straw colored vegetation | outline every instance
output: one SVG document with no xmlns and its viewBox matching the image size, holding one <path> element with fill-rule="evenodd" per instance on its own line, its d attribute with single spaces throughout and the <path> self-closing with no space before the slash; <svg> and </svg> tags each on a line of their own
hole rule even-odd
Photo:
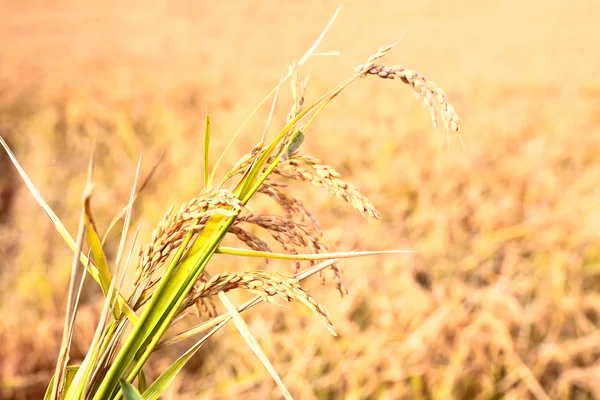
<svg viewBox="0 0 600 400">
<path fill-rule="evenodd" d="M 239 307 L 241 316 L 294 399 L 364 398 L 471 399 L 600 399 L 600 302 L 599 259 L 600 82 L 598 78 L 595 27 L 600 10 L 582 0 L 565 9 L 544 8 L 547 15 L 521 9 L 518 16 L 489 4 L 460 1 L 447 10 L 441 2 L 435 16 L 413 4 L 399 9 L 396 2 L 384 1 L 380 10 L 360 4 L 347 7 L 317 51 L 340 49 L 342 57 L 313 57 L 306 65 L 290 64 L 271 116 L 271 98 L 253 117 L 226 153 L 224 147 L 256 105 L 279 81 L 283 66 L 302 55 L 334 10 L 317 2 L 287 5 L 266 1 L 273 9 L 235 11 L 225 5 L 197 6 L 186 0 L 175 6 L 122 9 L 116 2 L 80 7 L 64 1 L 53 15 L 39 3 L 26 15 L 0 2 L 0 15 L 12 16 L 0 29 L 0 131 L 37 188 L 76 241 L 83 194 L 88 238 L 97 232 L 115 285 L 97 285 L 103 274 L 101 256 L 95 253 L 79 299 L 67 364 L 80 364 L 95 341 L 98 321 L 105 321 L 107 355 L 91 369 L 89 393 L 98 389 L 136 322 L 168 284 L 161 278 L 181 276 L 170 263 L 199 255 L 193 251 L 178 255 L 179 248 L 203 242 L 219 221 L 232 221 L 206 267 L 180 296 L 165 332 L 156 342 L 143 369 L 150 384 L 190 347 L 199 346 L 165 393 L 165 398 L 279 398 L 283 392 L 248 341 L 230 303 Z M 0 399 L 41 399 L 56 368 L 63 336 L 73 253 L 26 188 L 9 159 L 0 154 Z M 420 253 L 355 258 L 322 264 L 327 252 L 413 248 Z M 211 115 L 209 168 L 224 154 L 211 187 L 204 188 L 204 117 L 207 106 Z M 323 95 L 349 77 L 356 79 L 310 124 L 311 113 L 297 119 Z M 274 169 L 259 186 L 246 185 L 259 160 Z M 91 138 L 95 137 L 93 192 L 86 186 Z M 144 151 L 134 204 L 127 210 L 140 152 Z M 414 18 L 409 35 L 394 49 L 376 46 L 397 39 Z M 268 153 L 267 148 L 287 124 L 287 129 Z M 114 216 L 123 210 L 120 220 L 108 231 Z M 129 227 L 126 241 L 121 242 L 122 227 Z M 421 72 L 393 65 L 397 60 Z M 270 119 L 266 140 L 260 140 Z"/>
</svg>

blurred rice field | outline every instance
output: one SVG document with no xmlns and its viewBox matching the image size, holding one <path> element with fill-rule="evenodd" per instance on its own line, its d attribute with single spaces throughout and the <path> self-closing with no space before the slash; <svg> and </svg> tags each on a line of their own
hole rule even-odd
<svg viewBox="0 0 600 400">
<path fill-rule="evenodd" d="M 297 399 L 489 399 L 600 399 L 600 91 L 600 1 L 443 1 L 409 2 L 356 0 L 347 2 L 319 51 L 340 50 L 340 57 L 315 57 L 302 72 L 311 76 L 307 96 L 312 101 L 343 80 L 379 46 L 396 40 L 411 27 L 386 62 L 415 68 L 443 88 L 463 119 L 464 150 L 455 136 L 447 150 L 445 133 L 434 131 L 426 111 L 401 83 L 363 78 L 337 98 L 304 141 L 302 150 L 334 166 L 374 202 L 383 217 L 379 222 L 366 221 L 349 206 L 308 185 L 294 185 L 297 194 L 318 216 L 329 239 L 341 250 L 402 248 L 419 250 L 419 254 L 358 259 L 342 263 L 349 295 L 341 299 L 333 285 L 321 286 L 318 278 L 307 283 L 312 295 L 329 308 L 340 337 L 333 338 L 308 311 L 296 306 L 261 305 L 244 316 L 292 393 Z M 287 64 L 303 55 L 323 28 L 339 3 L 328 1 L 283 2 L 267 0 L 253 2 L 163 1 L 0 1 L 0 131 L 42 194 L 73 233 L 76 227 L 92 136 L 97 138 L 94 206 L 100 231 L 127 202 L 139 153 L 144 152 L 144 174 L 164 155 L 163 161 L 133 214 L 144 244 L 168 206 L 185 202 L 200 190 L 203 118 L 206 108 L 212 114 L 214 159 L 247 116 L 277 82 Z M 61 337 L 71 254 L 18 177 L 5 154 L 0 154 L 0 399 L 40 399 L 53 371 Z M 279 390 L 232 325 L 212 339 L 170 388 L 167 398 L 278 398 Z M 91 282 L 86 283 L 71 360 L 82 358 L 93 335 L 102 293 Z M 224 161 L 227 168 L 252 147 L 262 133 L 268 109 L 261 109 Z M 220 255 L 208 268 L 211 273 L 253 268 L 259 265 Z M 150 378 L 181 353 L 183 346 L 159 352 L 151 361 Z M 273 124 L 282 127 L 290 102 L 289 91 L 283 91 Z M 108 239 L 115 256 L 119 239 L 117 232 Z M 231 296 L 241 302 L 245 293 Z"/>
</svg>

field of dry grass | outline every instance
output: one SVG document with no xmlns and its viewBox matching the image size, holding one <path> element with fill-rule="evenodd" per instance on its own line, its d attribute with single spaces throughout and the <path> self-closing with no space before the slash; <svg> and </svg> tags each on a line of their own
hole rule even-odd
<svg viewBox="0 0 600 400">
<path fill-rule="evenodd" d="M 262 305 L 243 315 L 294 396 L 299 399 L 428 398 L 600 399 L 600 75 L 598 44 L 600 3 L 584 0 L 480 1 L 374 2 L 348 1 L 321 49 L 341 51 L 340 57 L 322 57 L 311 61 L 308 97 L 313 100 L 348 76 L 355 67 L 382 44 L 393 42 L 412 24 L 402 43 L 389 54 L 389 61 L 417 69 L 444 88 L 463 118 L 464 150 L 455 136 L 446 150 L 444 133 L 432 131 L 428 113 L 400 83 L 362 79 L 334 101 L 301 148 L 337 168 L 374 203 L 382 216 L 379 222 L 366 221 L 351 208 L 315 188 L 298 184 L 296 193 L 317 215 L 329 240 L 340 250 L 404 248 L 419 250 L 419 254 L 357 259 L 341 263 L 349 294 L 341 299 L 333 285 L 322 286 L 316 278 L 305 287 L 329 309 L 339 337 L 331 337 L 309 311 L 297 306 Z M 142 244 L 171 204 L 179 205 L 196 195 L 201 185 L 203 114 L 208 107 L 213 119 L 213 154 L 218 154 L 252 109 L 278 81 L 285 65 L 305 53 L 339 3 L 328 1 L 277 2 L 134 1 L 125 6 L 117 1 L 0 2 L 0 134 L 7 139 L 40 191 L 72 232 L 76 227 L 91 137 L 97 135 L 94 207 L 100 231 L 127 202 L 139 152 L 144 152 L 144 173 L 166 152 L 159 170 L 139 202 L 133 220 L 140 220 Z M 40 399 L 53 372 L 60 342 L 71 254 L 22 183 L 5 155 L 0 153 L 0 399 Z M 170 388 L 169 398 L 277 398 L 279 390 L 232 325 L 211 340 Z M 102 296 L 95 284 L 87 282 L 71 358 L 81 357 L 92 338 Z M 231 165 L 259 139 L 268 110 L 263 109 L 224 161 Z M 218 256 L 208 268 L 211 273 L 251 269 L 228 256 Z M 177 347 L 160 352 L 150 362 L 157 371 L 181 352 Z M 276 126 L 283 124 L 288 103 L 275 113 Z M 116 252 L 119 237 L 109 237 L 109 247 Z M 232 294 L 240 302 L 245 294 Z"/>
</svg>

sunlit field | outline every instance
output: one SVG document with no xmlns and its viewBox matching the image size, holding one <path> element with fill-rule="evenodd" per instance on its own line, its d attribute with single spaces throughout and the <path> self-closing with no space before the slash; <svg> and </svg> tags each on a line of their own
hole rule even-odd
<svg viewBox="0 0 600 400">
<path fill-rule="evenodd" d="M 301 284 L 327 310 L 338 335 L 334 338 L 308 307 L 279 300 L 247 310 L 242 315 L 294 399 L 600 399 L 600 1 L 444 1 L 412 2 L 355 0 L 346 3 L 317 52 L 299 71 L 301 77 L 309 76 L 305 105 L 313 102 L 350 76 L 380 46 L 402 39 L 384 61 L 416 70 L 441 87 L 462 118 L 461 136 L 432 126 L 430 113 L 402 81 L 361 77 L 334 99 L 306 133 L 300 152 L 323 160 L 363 193 L 380 213 L 380 220 L 363 218 L 351 205 L 306 182 L 284 181 L 320 222 L 324 235 L 334 251 L 406 249 L 413 253 L 347 259 L 339 263 L 347 294 L 341 297 L 330 270 L 324 286 L 316 275 Z M 128 203 L 139 157 L 142 152 L 141 178 L 159 165 L 134 205 L 131 230 L 140 229 L 133 257 L 172 204 L 177 210 L 202 190 L 205 112 L 212 117 L 211 165 L 250 113 L 277 84 L 291 61 L 300 59 L 323 30 L 339 3 L 328 1 L 283 2 L 270 0 L 252 2 L 164 1 L 40 1 L 20 2 L 0 0 L 0 132 L 41 194 L 70 231 L 77 232 L 93 137 L 96 141 L 92 207 L 97 229 L 103 235 L 114 216 Z M 73 254 L 27 189 L 5 152 L 0 150 L 0 399 L 41 399 L 54 372 L 61 342 Z M 281 391 L 231 322 L 206 342 L 164 394 L 166 399 L 281 399 Z M 69 355 L 72 364 L 82 361 L 93 338 L 105 297 L 97 284 L 86 277 Z M 218 180 L 261 139 L 269 114 L 270 100 L 254 116 L 222 160 Z M 259 260 L 216 254 L 205 271 L 212 275 L 265 268 L 293 275 L 291 262 Z M 145 369 L 149 382 L 195 342 L 192 338 L 154 353 Z M 271 138 L 284 126 L 293 101 L 287 82 L 281 88 L 269 131 Z M 105 251 L 110 264 L 117 257 L 122 223 L 108 235 Z M 188 316 L 168 332 L 175 333 L 208 318 L 207 312 Z M 252 203 L 253 212 L 274 212 L 273 203 L 266 199 Z M 252 297 L 246 290 L 234 290 L 227 295 L 237 305 Z M 216 312 L 227 311 L 214 297 Z M 227 245 L 244 247 L 230 239 Z"/>
</svg>

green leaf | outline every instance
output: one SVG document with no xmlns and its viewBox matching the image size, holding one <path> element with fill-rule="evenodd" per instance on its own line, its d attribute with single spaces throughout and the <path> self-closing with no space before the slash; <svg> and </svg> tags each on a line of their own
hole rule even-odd
<svg viewBox="0 0 600 400">
<path fill-rule="evenodd" d="M 125 381 L 120 382 L 123 395 L 125 399 L 126 400 L 144 400 L 144 398 L 138 390 L 130 383 Z"/>
<path fill-rule="evenodd" d="M 66 399 L 83 399 L 85 390 L 90 383 L 90 377 L 97 362 L 101 355 L 103 342 L 102 344 L 101 336 L 105 334 L 105 340 L 110 340 L 117 326 L 117 322 L 113 321 L 105 332 L 105 324 L 102 322 L 105 320 L 109 310 L 107 306 L 109 300 L 105 298 L 105 305 L 98 325 L 97 325 L 95 333 L 86 355 L 79 369 L 74 377 L 71 385 L 66 393 Z"/>
<path fill-rule="evenodd" d="M 267 370 L 280 389 L 283 395 L 286 400 L 292 400 L 293 398 L 287 389 L 256 338 L 252 334 L 249 328 L 234 305 L 228 298 L 222 290 L 218 295 L 220 300 L 229 312 L 237 328 L 241 335 Z"/>
<path fill-rule="evenodd" d="M 143 394 L 145 400 L 157 400 L 187 362 L 213 334 L 225 325 L 231 318 L 225 315 L 225 318 L 216 324 L 211 331 L 197 342 L 161 374 Z"/>
<path fill-rule="evenodd" d="M 91 200 L 91 196 L 86 196 L 84 203 L 85 215 L 85 225 L 87 237 L 90 247 L 93 259 L 98 270 L 99 282 L 104 296 L 107 296 L 112 279 L 106 256 L 104 252 L 101 240 L 96 228 L 92 215 L 90 202 Z M 118 318 L 118 310 L 115 310 L 115 317 Z"/>
<path fill-rule="evenodd" d="M 123 226 L 123 232 L 117 254 L 115 273 L 114 279 L 110 279 L 110 283 L 106 291 L 102 313 L 96 328 L 92 342 L 77 374 L 66 396 L 67 399 L 83 399 L 88 387 L 93 391 L 99 382 L 91 382 L 97 371 L 105 368 L 104 361 L 107 355 L 112 353 L 122 334 L 127 320 L 122 318 L 115 300 L 118 286 L 117 281 L 122 283 L 123 279 L 119 279 L 120 263 L 131 218 L 131 212 L 135 196 L 138 176 L 142 158 L 141 157 L 137 167 Z M 85 190 L 84 195 L 84 211 L 88 232 L 91 238 L 92 247 L 96 246 L 97 257 L 104 260 L 107 274 L 110 276 L 102 245 L 96 230 L 91 213 L 90 200 L 91 190 Z M 108 317 L 111 312 L 116 319 L 108 324 Z M 138 233 L 137 229 L 134 238 L 134 243 Z M 88 181 L 88 187 L 92 186 Z"/>
<path fill-rule="evenodd" d="M 65 370 L 65 379 L 64 377 L 65 383 L 64 388 L 67 389 L 70 385 L 73 379 L 79 368 L 78 364 L 77 366 L 67 366 Z M 52 376 L 50 381 L 46 392 L 43 400 L 50 400 L 52 397 L 52 393 L 54 388 L 55 376 Z"/>
<path fill-rule="evenodd" d="M 187 252 L 186 257 L 180 262 L 180 258 L 187 248 L 192 232 L 188 235 L 172 260 L 156 289 L 134 328 L 120 350 L 108 371 L 94 398 L 98 400 L 112 399 L 116 396 L 119 389 L 119 382 L 126 370 L 130 371 L 126 380 L 132 383 L 154 348 L 177 314 L 178 309 L 210 260 L 235 218 L 218 214 L 211 217 L 195 242 Z"/>
<path fill-rule="evenodd" d="M 54 212 L 37 189 L 4 140 L 0 136 L 0 145 L 4 148 L 18 172 L 21 178 L 38 204 L 46 214 L 57 231 L 73 252 L 76 252 L 77 246 L 75 241 L 71 236 L 62 222 Z M 80 261 L 87 269 L 90 274 L 97 282 L 101 284 L 101 280 L 98 269 L 94 264 L 88 261 L 88 257 L 84 254 L 80 252 Z M 125 300 L 119 295 L 119 305 L 125 312 L 129 320 L 135 324 L 137 320 L 136 314 L 127 304 Z"/>
<path fill-rule="evenodd" d="M 143 391 L 143 396 L 144 400 L 158 400 L 162 394 L 173 381 L 176 376 L 187 362 L 197 351 L 204 342 L 197 344 L 191 348 L 163 372 L 150 386 L 147 390 Z"/>
<path fill-rule="evenodd" d="M 138 390 L 143 393 L 144 392 L 146 391 L 148 387 L 147 382 L 143 369 L 141 369 L 138 375 Z"/>
</svg>

